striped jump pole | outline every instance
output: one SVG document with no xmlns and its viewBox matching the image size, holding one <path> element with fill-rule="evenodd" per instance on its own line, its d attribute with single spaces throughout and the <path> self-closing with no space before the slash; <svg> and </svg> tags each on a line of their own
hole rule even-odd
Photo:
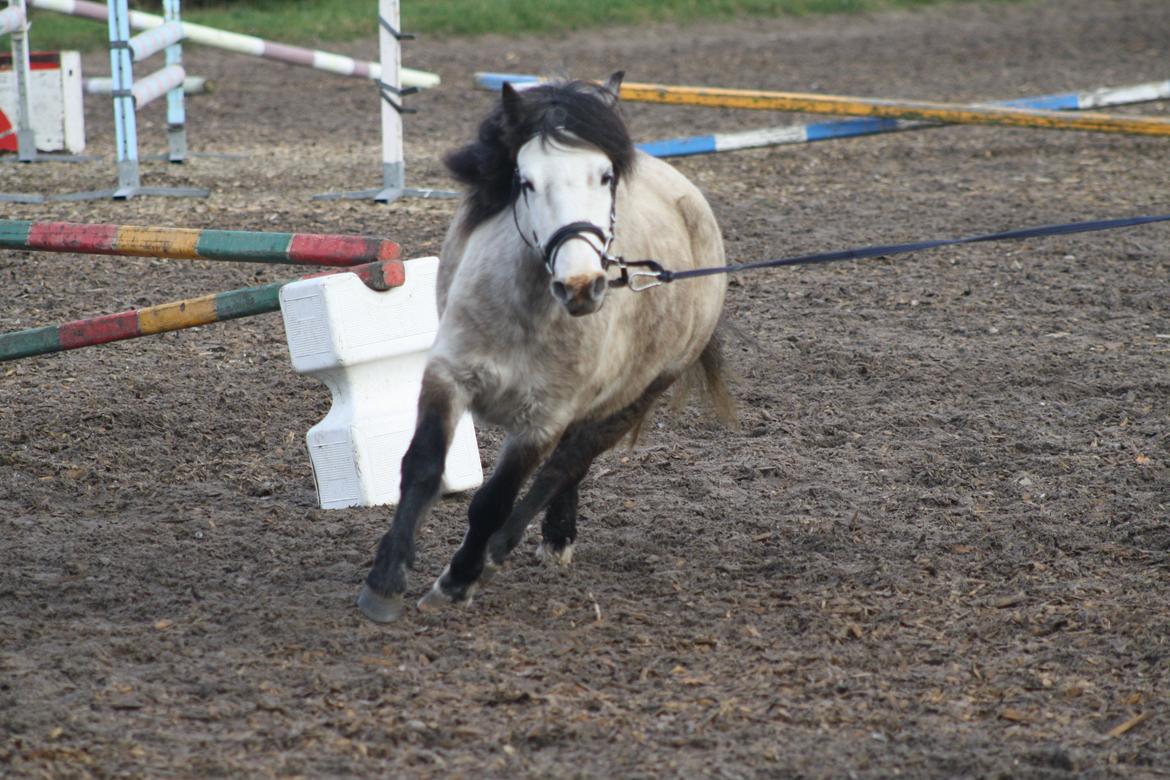
<svg viewBox="0 0 1170 780">
<path fill-rule="evenodd" d="M 1071 114 L 1055 111 L 1018 107 L 894 100 L 754 90 L 636 84 L 622 84 L 620 96 L 624 100 L 649 103 L 829 114 L 878 118 L 907 119 L 948 124 L 973 124 L 1170 137 L 1170 119 L 1151 117 L 1130 117 L 1092 112 Z"/>
<path fill-rule="evenodd" d="M 1152 117 L 1127 117 L 1092 112 L 1069 114 L 1058 111 L 1007 105 L 959 104 L 922 101 L 905 101 L 754 90 L 676 86 L 625 82 L 621 85 L 620 99 L 634 102 L 860 116 L 871 119 L 906 119 L 945 124 L 976 124 L 1160 136 L 1170 136 L 1170 120 Z M 481 74 L 484 78 L 476 80 L 486 88 L 507 81 L 521 87 L 534 85 L 542 81 L 537 77 L 520 77 L 514 81 L 506 74 Z"/>
<path fill-rule="evenodd" d="M 677 157 L 781 145 L 809 143 L 831 139 L 939 127 L 937 123 L 889 119 L 866 119 L 862 118 L 767 128 L 733 133 L 721 133 L 674 138 L 640 143 L 639 148 L 655 157 Z M 1128 105 L 1170 98 L 1170 80 L 1117 88 L 1034 96 L 988 104 L 1062 111 L 1079 111 L 1110 106 Z"/>
<path fill-rule="evenodd" d="M 178 330 L 266 313 L 280 311 L 279 289 L 294 279 L 194 298 L 56 325 L 0 334 L 0 362 Z M 301 279 L 347 271 L 356 274 L 370 289 L 383 291 L 405 284 L 405 273 L 402 261 L 394 259 L 377 261 L 358 266 L 306 276 Z"/>
<path fill-rule="evenodd" d="M 189 22 L 181 22 L 187 41 L 242 54 L 307 67 L 340 75 L 377 80 L 381 79 L 381 67 L 378 63 L 358 60 L 342 55 L 269 41 L 258 37 L 235 33 Z M 27 0 L 33 8 L 106 22 L 108 14 L 106 6 L 89 0 Z M 441 78 L 436 74 L 418 70 L 403 68 L 401 74 L 402 86 L 425 88 L 438 86 Z M 165 20 L 161 16 L 133 10 L 129 17 L 131 27 L 138 29 L 151 29 L 163 25 Z"/>
<path fill-rule="evenodd" d="M 0 249 L 55 252 L 286 264 L 300 264 L 344 267 L 377 261 L 400 259 L 401 247 L 393 241 L 366 236 L 127 226 L 123 225 L 0 220 Z"/>
</svg>

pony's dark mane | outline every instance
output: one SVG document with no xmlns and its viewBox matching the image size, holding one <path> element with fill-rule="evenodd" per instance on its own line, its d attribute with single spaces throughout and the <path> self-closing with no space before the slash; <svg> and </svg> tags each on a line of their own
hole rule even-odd
<svg viewBox="0 0 1170 780">
<path fill-rule="evenodd" d="M 447 154 L 443 161 L 456 180 L 469 188 L 467 199 L 468 210 L 463 227 L 470 230 L 511 205 L 516 195 L 513 180 L 517 152 L 529 140 L 536 137 L 574 147 L 596 147 L 610 159 L 618 180 L 631 172 L 635 158 L 634 146 L 616 104 L 616 96 L 596 84 L 583 81 L 551 82 L 511 94 L 506 93 L 480 125 L 476 140 Z"/>
</svg>

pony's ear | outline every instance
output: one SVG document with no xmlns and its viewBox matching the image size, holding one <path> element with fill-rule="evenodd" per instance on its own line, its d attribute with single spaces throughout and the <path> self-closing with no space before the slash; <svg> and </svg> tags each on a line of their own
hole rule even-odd
<svg viewBox="0 0 1170 780">
<path fill-rule="evenodd" d="M 611 105 L 615 105 L 618 101 L 620 93 L 621 84 L 624 78 L 625 72 L 620 70 L 613 73 L 607 80 L 602 87 L 603 96 Z"/>
<path fill-rule="evenodd" d="M 519 92 L 508 82 L 504 82 L 502 88 L 501 97 L 505 118 L 510 126 L 514 126 L 518 124 L 521 116 L 521 111 L 522 99 Z"/>
</svg>

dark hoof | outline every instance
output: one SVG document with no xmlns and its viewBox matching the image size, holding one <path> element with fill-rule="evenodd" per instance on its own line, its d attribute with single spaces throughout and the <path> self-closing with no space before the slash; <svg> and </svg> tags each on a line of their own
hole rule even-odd
<svg viewBox="0 0 1170 780">
<path fill-rule="evenodd" d="M 392 594 L 388 596 L 383 596 L 374 592 L 368 584 L 364 584 L 357 600 L 357 605 L 363 614 L 372 621 L 380 623 L 389 623 L 398 619 L 403 609 L 403 599 L 401 594 Z"/>
</svg>

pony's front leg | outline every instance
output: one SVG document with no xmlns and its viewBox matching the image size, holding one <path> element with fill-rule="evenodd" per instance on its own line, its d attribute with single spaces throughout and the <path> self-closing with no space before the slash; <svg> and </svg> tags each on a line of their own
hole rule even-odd
<svg viewBox="0 0 1170 780">
<path fill-rule="evenodd" d="M 388 622 L 397 618 L 402 611 L 402 596 L 407 586 L 407 567 L 413 568 L 416 550 L 416 537 L 419 526 L 439 493 L 447 451 L 453 436 L 455 425 L 465 408 L 465 402 L 453 383 L 442 378 L 439 371 L 429 368 L 424 376 L 415 431 L 410 445 L 402 461 L 400 498 L 390 528 L 380 541 L 373 566 L 358 597 L 357 605 L 368 618 L 377 622 Z"/>
<path fill-rule="evenodd" d="M 495 471 L 486 484 L 475 493 L 468 510 L 468 529 L 464 539 L 448 566 L 437 580 L 431 590 L 419 603 L 420 608 L 448 603 L 465 603 L 470 600 L 476 584 L 483 573 L 487 543 L 508 517 L 523 483 L 551 448 L 551 444 L 535 440 L 529 437 L 509 436 L 504 445 Z"/>
</svg>

